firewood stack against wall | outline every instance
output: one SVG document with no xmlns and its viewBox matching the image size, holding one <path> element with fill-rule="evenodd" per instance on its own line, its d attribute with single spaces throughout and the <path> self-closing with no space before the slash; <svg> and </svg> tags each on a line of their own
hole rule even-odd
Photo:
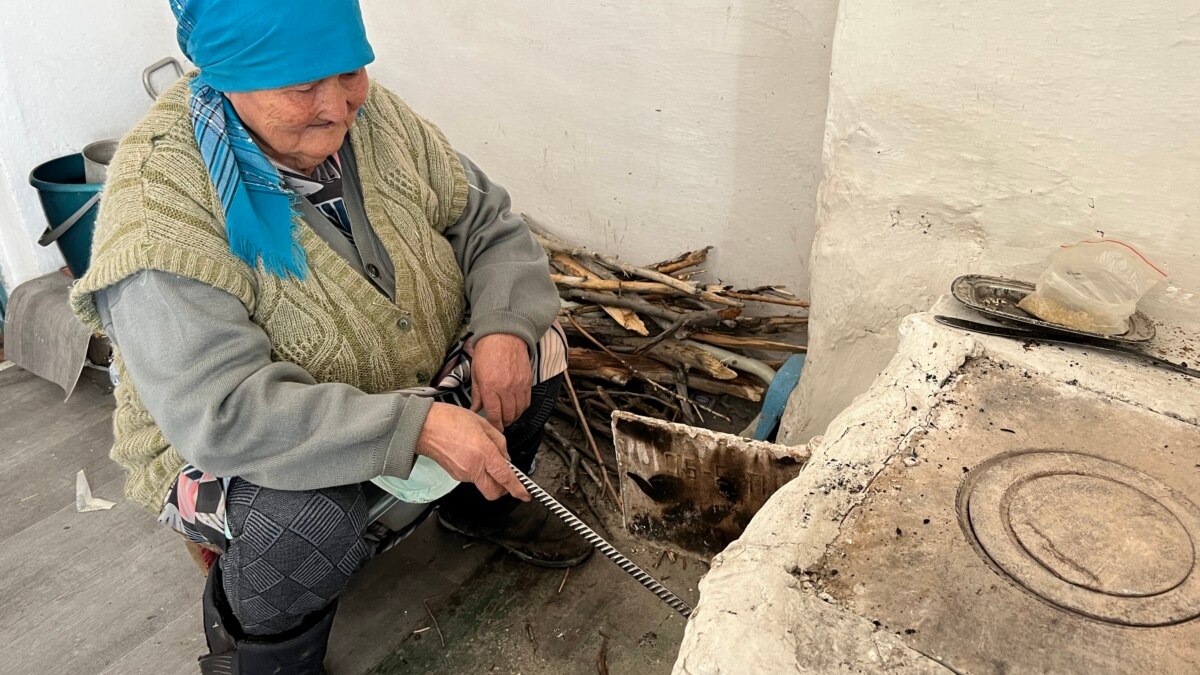
<svg viewBox="0 0 1200 675">
<path fill-rule="evenodd" d="M 581 473 L 603 491 L 614 506 L 619 502 L 614 485 L 618 484 L 612 440 L 611 413 L 620 409 L 661 420 L 709 428 L 730 427 L 729 397 L 743 400 L 742 410 L 759 405 L 776 369 L 789 354 L 806 352 L 805 343 L 796 337 L 806 331 L 808 302 L 775 285 L 740 290 L 726 284 L 700 282 L 711 247 L 699 248 L 653 264 L 639 265 L 557 239 L 526 215 L 550 262 L 551 274 L 562 299 L 559 320 L 570 342 L 567 396 L 561 398 L 547 429 L 547 445 L 569 465 L 568 487 L 575 490 Z"/>
</svg>

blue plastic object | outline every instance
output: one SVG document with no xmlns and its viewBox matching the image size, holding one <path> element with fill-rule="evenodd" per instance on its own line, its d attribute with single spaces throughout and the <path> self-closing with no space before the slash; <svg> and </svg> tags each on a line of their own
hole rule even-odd
<svg viewBox="0 0 1200 675">
<path fill-rule="evenodd" d="M 2 270 L 0 270 L 0 333 L 3 333 L 3 324 L 5 317 L 7 302 L 7 292 L 3 284 L 3 279 Z"/>
<path fill-rule="evenodd" d="M 771 382 L 764 397 L 758 425 L 753 436 L 755 440 L 765 441 L 773 439 L 779 424 L 783 412 L 791 394 L 799 380 L 806 360 L 806 354 L 794 354 L 787 359 Z"/>
</svg>

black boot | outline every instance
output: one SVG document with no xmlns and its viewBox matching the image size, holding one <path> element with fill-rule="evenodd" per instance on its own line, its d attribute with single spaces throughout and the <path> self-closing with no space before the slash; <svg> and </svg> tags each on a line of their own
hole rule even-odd
<svg viewBox="0 0 1200 675">
<path fill-rule="evenodd" d="M 210 571 L 203 598 L 203 612 L 206 638 L 211 654 L 200 657 L 199 663 L 202 675 L 260 675 L 273 674 L 304 675 L 324 675 L 323 663 L 337 605 L 336 601 L 326 608 L 312 615 L 298 628 L 285 634 L 267 637 L 242 635 L 240 628 L 227 603 L 221 584 L 219 565 L 214 565 Z"/>
<path fill-rule="evenodd" d="M 336 601 L 326 608 L 309 617 L 301 627 L 282 636 L 268 638 L 250 637 L 237 645 L 239 675 L 287 674 L 292 675 L 323 675 L 325 671 L 323 666 L 337 605 Z"/>
<path fill-rule="evenodd" d="M 522 561 L 535 566 L 549 568 L 564 568 L 579 565 L 591 555 L 593 547 L 537 501 L 522 502 L 510 496 L 506 496 L 482 509 L 474 510 L 464 508 L 461 503 L 451 501 L 441 504 L 438 509 L 439 524 L 444 528 L 467 537 L 483 539 L 502 547 Z"/>
<path fill-rule="evenodd" d="M 236 635 L 240 635 L 240 628 L 228 605 L 221 581 L 220 564 L 214 563 L 209 570 L 202 598 L 202 610 L 205 635 L 210 654 L 198 658 L 202 675 L 236 675 L 241 672 L 238 668 Z"/>
</svg>

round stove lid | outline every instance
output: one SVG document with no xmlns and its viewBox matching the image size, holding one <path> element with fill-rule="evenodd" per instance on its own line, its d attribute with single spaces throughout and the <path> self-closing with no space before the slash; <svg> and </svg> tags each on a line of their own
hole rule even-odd
<svg viewBox="0 0 1200 675">
<path fill-rule="evenodd" d="M 1154 478 L 1129 467 L 1093 456 L 1069 452 L 1035 451 L 995 456 L 975 469 L 960 493 L 960 517 L 986 559 L 1023 588 L 1058 607 L 1117 624 L 1143 626 L 1166 625 L 1200 616 L 1200 575 L 1196 574 L 1194 543 L 1200 536 L 1200 510 L 1192 502 Z"/>
</svg>

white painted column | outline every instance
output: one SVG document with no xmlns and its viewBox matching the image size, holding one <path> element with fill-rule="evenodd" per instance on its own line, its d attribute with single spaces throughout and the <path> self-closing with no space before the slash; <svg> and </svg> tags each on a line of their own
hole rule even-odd
<svg viewBox="0 0 1200 675">
<path fill-rule="evenodd" d="M 813 307 L 808 368 L 785 418 L 783 440 L 795 443 L 822 432 L 832 417 L 866 389 L 895 351 L 899 318 L 929 307 L 958 274 L 981 273 L 1035 280 L 1047 255 L 1061 244 L 1107 235 L 1134 243 L 1171 273 L 1173 285 L 1163 285 L 1146 300 L 1149 311 L 1190 314 L 1200 326 L 1200 306 L 1190 293 L 1200 289 L 1200 22 L 1200 11 L 1194 2 L 1134 3 L 1117 0 L 842 0 L 834 49 L 824 179 L 819 199 L 818 232 L 813 253 Z"/>
</svg>

